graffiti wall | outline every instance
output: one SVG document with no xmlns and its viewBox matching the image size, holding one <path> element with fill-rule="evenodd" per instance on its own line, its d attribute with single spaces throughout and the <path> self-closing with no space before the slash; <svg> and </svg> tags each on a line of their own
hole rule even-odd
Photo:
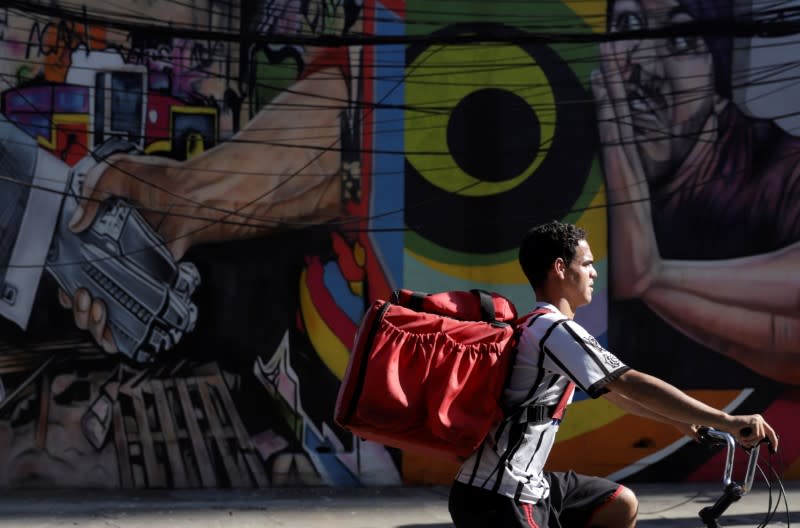
<svg viewBox="0 0 800 528">
<path fill-rule="evenodd" d="M 665 378 L 702 400 L 732 412 L 763 412 L 782 437 L 787 478 L 800 478 L 800 431 L 789 418 L 800 410 L 798 276 L 792 264 L 800 258 L 800 142 L 794 102 L 797 36 L 726 37 L 679 30 L 726 20 L 769 21 L 776 13 L 739 3 L 672 0 L 501 3 L 406 0 L 132 0 L 123 4 L 86 0 L 75 2 L 10 2 L 0 15 L 0 487 L 262 487 L 296 485 L 359 486 L 450 482 L 456 466 L 353 437 L 333 422 L 333 407 L 361 315 L 368 305 L 399 287 L 423 291 L 481 288 L 501 292 L 525 310 L 535 299 L 516 261 L 516 245 L 530 225 L 556 218 L 586 227 L 599 271 L 593 303 L 579 311 L 577 320 L 631 366 Z M 578 395 L 560 432 L 549 466 L 633 480 L 717 480 L 721 461 L 669 428 L 625 414 L 608 402 Z"/>
</svg>

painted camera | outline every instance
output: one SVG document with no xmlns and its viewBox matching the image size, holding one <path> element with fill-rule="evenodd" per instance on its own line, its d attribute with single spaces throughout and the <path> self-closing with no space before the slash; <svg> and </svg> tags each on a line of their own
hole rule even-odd
<svg viewBox="0 0 800 528">
<path fill-rule="evenodd" d="M 47 270 L 71 297 L 80 288 L 87 288 L 92 298 L 104 301 L 107 312 L 107 321 L 119 352 L 138 363 L 151 363 L 162 353 L 174 347 L 184 335 L 194 329 L 198 310 L 191 300 L 191 295 L 200 282 L 199 272 L 193 264 L 175 261 L 163 240 L 128 201 L 115 197 L 103 201 L 91 226 L 76 235 L 67 225 L 78 205 L 84 179 L 88 170 L 114 153 L 130 151 L 131 145 L 123 140 L 111 139 L 73 167 L 70 172 L 68 186 L 45 265 Z"/>
</svg>

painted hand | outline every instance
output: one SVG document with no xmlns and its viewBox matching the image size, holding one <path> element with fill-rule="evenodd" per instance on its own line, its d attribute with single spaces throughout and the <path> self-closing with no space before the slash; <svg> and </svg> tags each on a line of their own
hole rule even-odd
<svg viewBox="0 0 800 528">
<path fill-rule="evenodd" d="M 627 100 L 624 79 L 617 61 L 620 53 L 615 51 L 613 43 L 602 43 L 601 47 L 602 69 L 592 72 L 592 87 L 596 102 L 602 160 L 606 182 L 609 210 L 611 290 L 614 297 L 621 299 L 638 297 L 651 286 L 660 266 L 660 259 L 653 229 L 649 191 L 642 162 L 636 146 L 630 107 Z"/>
<path fill-rule="evenodd" d="M 177 236 L 181 227 L 178 217 L 165 215 L 159 211 L 170 209 L 166 205 L 176 201 L 175 196 L 180 196 L 175 181 L 170 181 L 167 176 L 167 168 L 173 164 L 169 160 L 139 156 L 116 155 L 99 164 L 89 171 L 83 184 L 83 198 L 70 223 L 73 232 L 80 233 L 91 226 L 97 214 L 99 202 L 113 196 L 121 196 L 136 204 L 146 219 L 168 243 L 168 247 L 176 260 L 184 254 L 189 245 L 188 237 Z M 116 353 L 118 348 L 111 330 L 107 324 L 107 311 L 105 303 L 99 299 L 93 299 L 89 291 L 81 287 L 72 297 L 63 290 L 59 289 L 58 296 L 61 306 L 72 310 L 75 323 L 78 328 L 89 331 L 100 347 L 108 353 Z"/>
</svg>

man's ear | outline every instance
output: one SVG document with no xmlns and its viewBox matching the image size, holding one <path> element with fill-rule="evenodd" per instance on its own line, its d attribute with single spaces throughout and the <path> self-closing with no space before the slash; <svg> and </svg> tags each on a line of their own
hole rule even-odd
<svg viewBox="0 0 800 528">
<path fill-rule="evenodd" d="M 556 272 L 557 276 L 562 279 L 565 278 L 566 269 L 567 267 L 564 259 L 559 257 L 554 261 L 552 269 Z"/>
</svg>

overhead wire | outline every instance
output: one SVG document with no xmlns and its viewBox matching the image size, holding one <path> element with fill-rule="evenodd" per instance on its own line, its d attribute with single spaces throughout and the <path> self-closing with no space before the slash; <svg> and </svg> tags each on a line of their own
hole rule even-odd
<svg viewBox="0 0 800 528">
<path fill-rule="evenodd" d="M 452 109 L 451 103 L 458 100 L 439 100 L 440 106 L 434 106 L 429 102 L 423 106 L 417 105 L 383 105 L 379 106 L 373 103 L 366 102 L 359 102 L 360 107 L 373 106 L 387 108 L 394 108 L 418 112 L 439 113 L 449 113 Z M 749 80 L 747 85 L 754 86 L 773 83 L 778 84 L 793 79 L 782 77 L 774 81 L 774 75 L 779 72 L 782 68 L 791 69 L 797 66 L 791 63 L 768 65 L 769 70 L 762 74 L 759 80 Z M 557 87 L 545 84 L 539 85 L 531 84 L 527 86 L 521 86 L 517 93 L 524 93 L 529 90 L 533 90 L 541 87 L 544 91 L 550 90 L 557 91 Z M 331 106 L 322 104 L 314 105 L 306 103 L 300 105 L 286 104 L 282 106 L 292 106 L 299 110 L 307 109 L 312 110 L 323 108 L 331 108 Z M 344 104 L 348 102 L 344 100 L 313 93 L 314 98 L 324 99 Z M 555 101 L 555 106 L 579 103 L 584 104 L 584 100 Z M 301 95 L 313 95 L 308 93 L 299 92 L 290 88 L 286 92 Z M 273 89 L 280 89 L 276 86 L 259 83 L 259 85 Z M 404 121 L 410 121 L 415 119 L 419 116 L 407 116 Z M 210 77 L 222 77 L 212 72 L 208 72 Z M 540 120 L 544 124 L 553 124 L 552 121 Z M 108 91 L 112 93 L 118 90 L 111 87 Z M 288 127 L 285 131 L 290 132 L 294 128 Z M 696 76 L 686 76 L 687 80 L 700 75 Z M 668 95 L 680 95 L 676 92 Z M 272 103 L 277 107 L 282 104 Z M 734 81 L 733 88 L 738 87 Z M 307 127 L 296 127 L 301 130 Z M 701 90 L 697 96 L 703 95 Z M 250 130 L 266 130 L 254 128 Z M 73 68 L 81 69 L 80 65 Z M 707 91 L 712 90 L 708 87 Z"/>
<path fill-rule="evenodd" d="M 749 49 L 757 49 L 762 47 L 775 46 L 785 46 L 787 43 L 782 43 L 778 44 L 774 43 L 762 43 L 757 46 L 751 47 Z M 596 53 L 591 53 L 587 56 L 586 61 L 597 62 Z M 459 63 L 454 63 L 451 67 L 457 68 L 460 70 L 464 70 L 464 62 Z M 570 64 L 576 64 L 582 60 L 571 56 L 570 60 Z M 216 60 L 225 61 L 233 61 L 228 57 L 223 56 Z M 492 69 L 502 69 L 504 68 L 493 65 Z M 446 68 L 448 65 L 440 65 L 436 68 Z M 517 66 L 516 64 L 510 64 L 509 66 L 513 68 Z M 208 72 L 210 74 L 215 76 L 214 72 Z M 414 77 L 420 77 L 419 73 Z M 519 66 L 528 65 L 526 64 L 520 64 Z M 589 44 L 584 44 L 588 48 Z M 381 66 L 386 66 L 384 62 Z M 487 45 L 491 43 L 483 43 Z M 424 69 L 423 65 L 420 69 Z M 472 70 L 476 72 L 480 70 Z M 643 60 L 647 58 L 644 56 Z M 18 42 L 16 42 L 22 44 L 24 43 Z M 94 38 L 90 36 L 89 38 Z"/>
<path fill-rule="evenodd" d="M 306 168 L 316 161 L 322 155 L 320 153 L 307 162 L 284 180 L 271 189 L 257 196 L 237 209 L 229 212 L 222 212 L 223 216 L 219 219 L 213 219 L 203 218 L 202 221 L 208 222 L 208 224 L 197 228 L 172 240 L 165 240 L 163 245 L 167 245 L 181 238 L 189 237 L 201 231 L 218 224 L 220 220 L 224 220 L 233 215 L 239 216 L 243 210 L 258 202 L 281 187 L 285 185 Z M 384 94 L 383 99 L 389 96 L 401 83 L 397 83 L 393 89 Z M 116 255 L 108 257 L 102 257 L 103 261 L 107 258 L 120 258 Z M 133 252 L 149 250 L 151 248 L 142 248 Z M 339 137 L 331 146 L 341 140 Z M 126 171 L 130 176 L 135 177 L 135 176 Z M 359 118 L 363 120 L 365 116 Z M 66 263 L 69 264 L 77 264 L 75 263 Z"/>
<path fill-rule="evenodd" d="M 291 145 L 282 143 L 270 143 L 258 141 L 254 141 L 254 143 L 267 144 L 271 144 L 277 146 L 293 146 L 299 148 L 316 148 L 316 147 L 304 145 L 302 146 Z M 373 150 L 375 151 L 366 152 L 362 150 L 362 152 L 367 153 L 403 154 L 414 153 L 407 150 L 400 152 L 385 151 L 381 151 Z M 431 155 L 448 155 L 449 151 L 445 152 L 443 151 L 441 152 L 420 152 L 417 154 L 424 155 L 426 154 Z M 235 142 L 240 141 L 234 138 L 228 141 L 231 142 Z M 444 110 L 450 111 L 450 108 L 445 108 Z M 241 141 L 246 142 L 250 142 L 252 141 L 242 140 Z M 230 171 L 233 173 L 238 173 L 235 171 Z M 542 122 L 544 123 L 548 122 L 543 120 Z"/>
<path fill-rule="evenodd" d="M 415 9 L 407 6 L 404 10 L 405 17 L 404 24 L 411 26 L 418 25 L 425 26 L 438 25 L 442 17 L 452 17 L 479 20 L 507 17 L 509 15 L 499 8 L 502 4 L 494 3 L 495 9 L 482 13 L 448 10 Z M 542 27 L 566 29 L 589 30 L 592 26 L 585 22 L 565 24 L 554 24 L 563 21 L 563 16 L 534 14 L 528 15 L 517 13 L 515 24 L 522 27 L 529 23 L 533 26 L 538 25 Z M 323 2 L 307 2 L 306 5 L 321 6 L 311 10 L 314 14 L 321 14 L 322 19 L 346 23 L 346 16 L 338 12 L 346 8 L 343 3 L 333 6 Z M 274 10 L 277 15 L 289 15 L 303 19 L 311 26 L 307 11 L 299 7 L 291 7 L 295 3 L 287 2 Z M 181 8 L 190 8 L 195 12 L 206 13 L 210 18 L 221 14 L 208 7 L 195 6 L 179 0 L 161 0 Z M 361 14 L 358 18 L 362 21 L 376 23 L 390 23 L 397 22 L 397 18 L 377 15 L 368 16 Z M 148 20 L 152 18 L 146 13 L 126 5 L 124 10 L 129 11 L 131 20 Z M 82 8 L 84 4 L 62 0 L 59 5 L 62 9 L 76 11 Z M 110 11 L 104 7 L 94 8 L 100 16 L 119 15 L 117 10 Z M 240 23 L 244 19 L 233 10 L 229 15 L 232 21 Z M 581 17 L 575 16 L 576 20 L 585 20 L 593 16 L 585 13 Z M 209 29 L 229 29 L 230 23 L 216 28 L 210 25 Z M 594 17 L 605 17 L 604 12 Z M 429 20 L 424 19 L 429 16 Z"/>
<path fill-rule="evenodd" d="M 480 20 L 484 20 L 488 17 L 497 16 L 508 16 L 504 11 L 503 5 L 517 7 L 522 6 L 531 7 L 535 2 L 493 2 L 494 9 L 488 11 L 484 9 L 480 12 L 457 11 L 450 9 L 437 10 L 427 9 L 420 9 L 409 6 L 405 6 L 406 23 L 438 24 L 442 16 Z M 563 15 L 549 15 L 541 13 L 541 10 L 531 10 L 532 14 L 528 15 L 516 12 L 515 26 L 525 27 L 525 22 L 531 21 L 546 27 L 552 28 L 554 22 L 560 22 L 564 19 Z M 604 22 L 606 15 L 605 10 L 600 10 L 594 14 L 582 9 L 581 14 L 574 17 L 582 23 L 556 26 L 554 27 L 590 29 L 594 26 L 593 21 Z M 342 16 L 337 14 L 338 8 L 342 8 L 343 4 L 336 5 L 332 11 L 328 11 L 329 5 L 321 2 L 315 5 L 321 5 L 323 14 L 335 19 Z M 183 7 L 192 7 L 196 10 L 207 12 L 211 17 L 215 14 L 212 9 L 208 7 L 204 8 L 190 5 L 178 0 L 164 0 L 170 3 Z M 292 9 L 288 1 L 280 13 L 297 14 L 305 14 L 301 8 Z M 773 9 L 762 12 L 761 16 L 769 15 L 771 11 L 774 15 L 782 11 L 774 3 L 764 2 Z M 396 21 L 375 16 L 371 18 L 361 17 L 374 22 Z M 416 20 L 417 16 L 424 19 L 425 15 L 431 15 L 431 21 Z M 583 2 L 572 2 L 575 7 Z M 435 4 L 444 4 L 441 0 Z M 310 1 L 304 5 L 312 5 Z"/>
<path fill-rule="evenodd" d="M 346 226 L 351 223 L 360 223 L 366 220 L 388 216 L 401 213 L 411 208 L 420 207 L 436 202 L 436 198 L 430 198 L 415 204 L 406 205 L 400 209 L 386 212 L 366 218 L 356 218 L 352 220 L 343 220 L 336 225 L 328 224 L 316 224 L 304 226 L 304 230 L 317 228 L 328 230 L 335 228 L 335 230 L 345 232 L 350 231 L 361 232 L 365 229 L 348 230 Z M 577 208 L 571 208 L 567 211 L 553 211 L 553 213 L 567 214 L 584 212 L 592 210 L 624 206 L 642 202 L 666 200 L 678 192 L 686 191 L 686 187 L 676 189 L 658 198 L 652 198 L 634 199 Z M 701 187 L 730 175 L 717 175 L 707 181 L 697 182 L 693 185 L 697 187 Z M 402 227 L 398 228 L 375 229 L 378 231 L 389 232 L 404 231 L 413 231 L 415 228 Z M 787 159 L 797 157 L 796 153 L 788 153 L 783 157 L 775 158 L 776 163 Z M 199 217 L 190 215 L 176 214 L 174 215 L 204 221 L 209 221 L 208 217 Z M 473 186 L 480 184 L 482 182 L 474 182 L 455 192 L 462 192 Z M 232 222 L 225 221 L 233 225 L 246 225 L 253 228 L 253 224 Z M 164 214 L 174 214 L 160 210 L 152 209 L 150 211 Z M 34 265 L 30 266 L 22 265 L 18 266 L 5 266 L 8 267 L 42 267 Z M 17 184 L 30 185 L 26 182 L 13 181 Z M 50 192 L 56 192 L 51 189 L 43 189 Z M 373 231 L 373 227 L 366 230 Z M 149 210 L 145 206 L 143 210 Z M 220 220 L 213 220 L 219 223 Z M 141 248 L 145 250 L 150 248 Z"/>
<path fill-rule="evenodd" d="M 474 62 L 462 60 L 457 62 L 447 63 L 438 62 L 430 68 L 437 70 L 433 73 L 415 73 L 415 78 L 427 76 L 441 76 L 441 70 L 451 70 L 455 73 L 467 74 L 473 73 L 501 72 L 531 66 L 531 62 L 507 62 L 502 59 L 497 59 L 491 63 L 483 62 Z M 597 56 L 594 43 L 573 45 L 588 50 L 585 56 L 570 56 L 568 62 L 572 67 L 584 64 L 597 65 Z M 732 46 L 732 51 L 743 50 L 761 50 L 769 48 L 786 48 L 797 43 L 763 41 L 756 45 L 739 44 Z M 448 50 L 458 50 L 460 46 L 464 50 L 474 50 L 476 45 L 505 47 L 517 45 L 513 42 L 506 43 L 494 42 L 477 42 L 470 44 L 457 43 L 448 45 Z M 395 62 L 390 62 L 384 59 L 375 65 L 385 68 L 394 67 L 400 68 L 406 66 L 405 51 L 402 59 Z M 12 58 L 0 58 L 0 61 L 24 63 L 31 64 L 30 59 Z M 657 54 L 648 56 L 640 54 L 639 59 L 644 62 L 652 60 L 659 60 L 663 58 Z M 30 42 L 6 38 L 5 43 L 30 46 Z M 96 41 L 98 45 L 106 43 L 101 36 L 88 36 L 90 42 Z M 216 57 L 223 62 L 231 60 L 228 55 L 212 54 L 211 58 Z M 295 73 L 292 68 L 285 68 L 290 74 L 285 78 L 279 78 L 275 80 L 290 80 Z M 71 69 L 91 71 L 92 67 L 72 65 Z M 138 56 L 131 45 L 129 49 L 129 56 Z M 115 44 L 111 49 L 125 51 L 124 47 Z M 97 49 L 86 49 L 87 53 L 98 53 Z M 419 69 L 424 71 L 430 67 L 422 65 Z M 322 65 L 334 67 L 334 63 Z M 150 58 L 142 55 L 143 60 Z M 368 79 L 375 79 L 370 77 L 364 77 Z M 279 67 L 284 65 L 273 65 Z"/>
<path fill-rule="evenodd" d="M 786 505 L 787 515 L 787 522 L 788 524 L 789 513 L 788 504 L 786 501 L 785 490 L 783 489 L 783 485 L 782 481 L 778 478 L 778 484 L 780 488 L 783 495 L 784 504 Z M 765 526 L 772 518 L 772 514 L 774 514 L 774 511 L 772 511 L 772 500 L 771 487 L 770 490 L 770 504 L 767 511 L 772 512 L 762 525 Z M 232 220 L 228 220 L 226 216 L 224 218 L 217 220 L 213 220 L 216 222 L 233 222 Z M 770 77 L 768 72 L 763 72 L 763 79 L 768 82 Z M 773 92 L 767 92 L 763 93 L 758 97 L 767 97 L 770 95 L 774 94 L 774 90 Z M 624 205 L 625 204 L 616 203 L 618 204 L 608 204 L 602 207 L 609 207 L 613 206 Z M 775 506 L 776 508 L 780 505 L 781 495 L 779 495 L 778 499 Z M 231 216 L 238 216 L 240 211 L 230 212 Z M 365 219 L 356 219 L 351 221 L 358 222 L 362 222 L 370 219 Z M 381 151 L 375 150 L 373 151 L 364 153 L 369 153 L 382 152 L 386 153 L 389 151 Z M 396 153 L 399 155 L 406 154 L 408 152 L 400 151 Z M 439 101 L 439 103 L 445 103 L 453 100 L 445 100 L 443 101 Z M 327 139 L 329 138 L 320 135 L 319 139 Z M 762 469 L 759 466 L 759 471 L 766 477 Z M 586 210 L 591 209 L 591 206 L 586 208 L 581 210 Z M 781 82 L 784 82 L 788 79 L 781 79 Z M 775 473 L 775 471 L 770 465 L 770 469 Z M 405 108 L 405 110 L 416 111 L 411 109 Z M 252 224 L 245 223 L 245 225 L 252 226 Z M 435 153 L 443 155 L 447 153 Z M 209 220 L 205 218 L 201 218 L 204 220 Z M 421 206 L 421 204 L 417 204 L 417 206 Z M 784 66 L 789 68 L 789 65 Z M 380 108 L 376 106 L 373 108 Z M 783 117 L 790 117 L 788 115 Z M 177 216 L 180 216 L 179 212 Z"/>
<path fill-rule="evenodd" d="M 454 109 L 452 103 L 459 101 L 455 99 L 444 99 L 436 101 L 436 106 L 427 106 L 417 107 L 405 105 L 389 105 L 385 108 L 401 109 L 409 112 L 425 112 L 437 115 L 447 115 Z M 342 150 L 342 148 L 332 148 L 321 145 L 295 144 L 284 141 L 275 141 L 255 140 L 232 137 L 224 143 L 242 143 L 302 149 Z M 440 151 L 415 151 L 406 149 L 398 150 L 372 149 L 361 149 L 360 153 L 373 154 L 420 155 L 446 156 L 452 154 L 452 150 Z M 666 95 L 673 97 L 680 97 L 690 93 L 693 97 L 681 99 L 682 104 L 700 101 L 712 94 L 714 89 L 709 88 L 705 90 L 677 91 Z M 383 129 L 376 134 L 431 129 L 436 127 L 419 127 L 407 126 L 400 129 Z M 640 126 L 644 131 L 659 132 L 665 137 L 687 137 L 685 133 L 679 134 L 659 129 L 650 129 Z M 574 104 L 589 104 L 593 99 L 560 101 L 555 102 L 554 106 Z M 330 106 L 302 105 L 287 105 L 299 109 L 316 110 L 322 108 L 335 108 Z M 549 120 L 546 118 L 549 112 L 538 112 L 546 117 L 538 120 L 543 125 L 556 125 L 554 114 Z M 134 139 L 147 141 L 159 139 L 163 136 L 140 134 Z M 303 135 L 301 139 L 332 139 L 338 135 L 328 135 L 316 136 Z M 406 116 L 402 121 L 408 123 L 420 116 Z M 275 129 L 255 127 L 247 131 L 271 130 Z M 220 173 L 241 174 L 236 171 L 221 171 Z M 46 115 L 45 111 L 34 111 L 31 113 Z M 771 92 L 759 96 L 753 100 L 763 97 L 768 96 Z M 782 117 L 790 117 L 792 113 L 786 113 Z M 151 127 L 155 132 L 159 131 L 158 127 Z M 769 75 L 765 74 L 765 79 L 772 79 Z M 373 108 L 383 108 L 385 107 L 377 105 Z M 790 79 L 782 79 L 782 84 Z M 681 121 L 677 121 L 675 125 L 680 125 Z M 294 138 L 286 137 L 287 141 Z M 290 126 L 286 131 L 292 131 Z M 21 116 L 25 112 L 18 112 Z M 318 129 L 323 127 L 314 127 Z"/>
<path fill-rule="evenodd" d="M 571 64 L 575 64 L 578 59 L 570 59 Z M 231 59 L 224 57 L 222 57 L 222 61 L 223 60 L 231 61 Z M 770 45 L 774 45 L 772 44 L 762 44 L 759 46 Z M 591 60 L 593 61 L 597 59 L 593 58 L 592 58 L 588 60 Z"/>
<path fill-rule="evenodd" d="M 314 36 L 276 33 L 265 36 L 248 32 L 203 31 L 192 28 L 156 25 L 150 24 L 147 29 L 151 36 L 168 35 L 183 38 L 213 38 L 221 40 L 252 43 L 267 42 L 274 44 L 320 45 L 341 46 L 356 44 L 405 44 L 416 42 L 444 44 L 457 42 L 508 41 L 510 36 L 502 32 L 488 31 L 479 35 L 469 33 L 460 35 L 429 34 L 411 35 L 340 35 L 320 34 Z M 780 19 L 776 21 L 732 20 L 709 22 L 689 22 L 652 29 L 623 31 L 614 33 L 570 32 L 546 31 L 525 33 L 514 36 L 514 40 L 520 42 L 599 42 L 609 40 L 624 40 L 682 35 L 714 35 L 741 36 L 766 35 L 779 36 L 798 32 L 800 21 Z M 76 19 L 76 13 L 20 0 L 6 0 L 10 7 L 58 17 Z M 141 24 L 85 14 L 80 21 L 131 31 L 141 28 Z"/>
<path fill-rule="evenodd" d="M 404 151 L 400 152 L 398 150 L 397 154 L 400 155 L 406 152 L 408 151 Z M 443 153 L 436 152 L 432 154 L 441 154 L 443 155 L 447 153 L 441 152 Z M 235 174 L 238 172 L 232 171 L 230 172 Z M 391 152 L 383 151 L 383 153 L 389 153 Z M 225 171 L 219 171 L 222 172 L 227 172 Z M 375 152 L 373 151 L 374 152 L 369 152 L 371 153 Z M 260 142 L 255 142 L 258 143 Z"/>
</svg>

